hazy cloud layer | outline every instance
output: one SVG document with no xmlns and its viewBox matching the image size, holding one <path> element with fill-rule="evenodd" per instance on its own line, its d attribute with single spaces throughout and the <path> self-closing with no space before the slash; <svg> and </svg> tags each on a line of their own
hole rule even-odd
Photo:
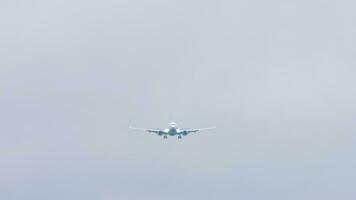
<svg viewBox="0 0 356 200">
<path fill-rule="evenodd" d="M 356 167 L 355 155 L 356 93 L 356 48 L 355 3 L 348 1 L 146 1 L 139 0 L 129 1 L 47 1 L 1 0 L 0 8 L 0 199 L 13 200 L 54 200 L 173 199 L 245 199 L 249 200 L 266 199 L 274 200 L 355 199 Z M 173 138 L 163 140 L 156 136 L 128 130 L 128 124 L 145 127 L 165 127 L 172 118 L 182 127 L 202 127 L 215 125 L 219 128 L 179 140 Z"/>
</svg>

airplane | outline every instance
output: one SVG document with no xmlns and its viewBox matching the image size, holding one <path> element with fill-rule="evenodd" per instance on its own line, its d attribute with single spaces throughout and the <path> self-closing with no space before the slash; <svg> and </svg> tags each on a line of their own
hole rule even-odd
<svg viewBox="0 0 356 200">
<path fill-rule="evenodd" d="M 129 128 L 131 129 L 138 130 L 143 130 L 149 133 L 153 133 L 164 137 L 162 138 L 167 139 L 169 135 L 170 136 L 178 136 L 178 139 L 182 139 L 182 136 L 185 136 L 191 133 L 195 133 L 199 131 L 213 129 L 217 127 L 202 128 L 198 129 L 188 129 L 184 128 L 182 129 L 178 128 L 176 123 L 175 122 L 171 122 L 168 128 L 162 129 L 158 129 L 140 128 L 130 126 Z"/>
</svg>

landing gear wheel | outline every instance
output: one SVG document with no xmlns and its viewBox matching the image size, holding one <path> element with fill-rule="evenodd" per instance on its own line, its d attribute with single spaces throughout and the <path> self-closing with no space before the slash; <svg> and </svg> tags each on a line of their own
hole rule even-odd
<svg viewBox="0 0 356 200">
<path fill-rule="evenodd" d="M 167 139 L 168 137 L 167 136 L 163 136 L 163 139 Z"/>
<path fill-rule="evenodd" d="M 178 139 L 182 139 L 182 136 L 180 135 L 179 134 Z"/>
</svg>

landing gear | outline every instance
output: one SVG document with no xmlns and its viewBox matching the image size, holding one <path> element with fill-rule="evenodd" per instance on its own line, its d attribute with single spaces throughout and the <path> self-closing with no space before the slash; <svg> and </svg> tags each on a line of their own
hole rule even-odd
<svg viewBox="0 0 356 200">
<path fill-rule="evenodd" d="M 165 136 L 163 136 L 163 139 L 167 139 L 168 138 L 165 134 Z"/>
<path fill-rule="evenodd" d="M 180 135 L 179 134 L 178 139 L 182 139 L 182 136 Z"/>
</svg>

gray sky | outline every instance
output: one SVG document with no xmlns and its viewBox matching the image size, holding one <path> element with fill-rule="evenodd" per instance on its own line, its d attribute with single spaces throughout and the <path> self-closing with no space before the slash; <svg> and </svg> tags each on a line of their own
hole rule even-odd
<svg viewBox="0 0 356 200">
<path fill-rule="evenodd" d="M 0 200 L 79 200 L 110 200 L 217 199 L 274 200 L 355 199 L 356 159 L 355 135 L 356 113 L 356 27 L 353 1 L 318 1 L 314 0 L 288 1 L 206 1 L 118 0 L 88 1 L 0 0 Z M 173 138 L 165 140 L 156 136 L 128 130 L 128 124 L 146 127 L 166 127 L 172 117 L 182 127 L 203 127 L 215 125 L 219 128 L 179 140 Z"/>
</svg>

